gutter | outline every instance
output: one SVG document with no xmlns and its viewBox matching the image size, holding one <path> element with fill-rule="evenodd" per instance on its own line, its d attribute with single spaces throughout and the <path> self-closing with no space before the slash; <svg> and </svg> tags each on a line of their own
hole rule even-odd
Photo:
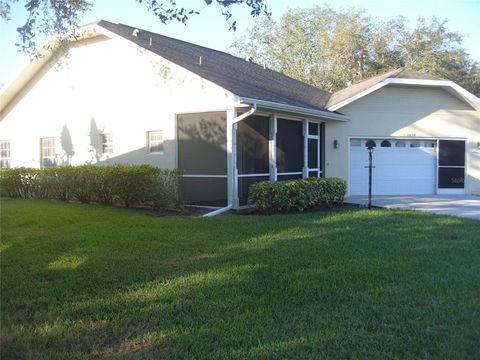
<svg viewBox="0 0 480 360">
<path fill-rule="evenodd" d="M 238 177 L 237 172 L 237 167 L 236 160 L 237 162 L 236 149 L 236 138 L 232 137 L 232 155 L 233 167 L 232 165 L 233 173 L 233 194 L 232 198 L 233 198 L 238 194 L 237 187 L 238 186 L 237 181 Z M 234 134 L 233 130 L 236 124 L 242 120 L 254 114 L 257 110 L 257 104 L 254 102 L 252 102 L 252 106 L 249 111 L 238 116 L 233 118 L 231 125 L 232 129 L 230 131 Z M 234 208 L 233 199 L 231 200 L 228 206 L 215 210 L 203 215 L 202 217 L 211 217 L 219 215 L 229 211 Z"/>
<path fill-rule="evenodd" d="M 329 111 L 325 110 L 317 110 L 296 106 L 267 101 L 243 97 L 240 97 L 240 102 L 252 105 L 256 108 L 257 106 L 266 108 L 274 110 L 285 111 L 294 113 L 306 116 L 317 117 L 334 120 L 341 121 L 348 121 L 351 119 L 347 116 L 342 114 L 333 113 Z"/>
</svg>

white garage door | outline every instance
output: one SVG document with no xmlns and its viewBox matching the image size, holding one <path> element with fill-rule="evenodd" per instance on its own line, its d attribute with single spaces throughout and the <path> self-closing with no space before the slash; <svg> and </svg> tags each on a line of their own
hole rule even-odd
<svg viewBox="0 0 480 360">
<path fill-rule="evenodd" d="M 434 194 L 436 189 L 436 140 L 373 139 L 376 145 L 373 151 L 373 168 L 372 195 L 401 195 Z M 349 185 L 350 195 L 368 195 L 368 152 L 365 144 L 368 139 L 350 139 L 350 174 Z"/>
</svg>

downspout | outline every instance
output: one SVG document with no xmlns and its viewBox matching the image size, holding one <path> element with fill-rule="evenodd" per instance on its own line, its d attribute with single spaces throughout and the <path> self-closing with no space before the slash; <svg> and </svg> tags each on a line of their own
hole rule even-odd
<svg viewBox="0 0 480 360">
<path fill-rule="evenodd" d="M 234 184 L 233 194 L 238 196 L 237 189 L 237 167 L 236 144 L 236 140 L 231 143 L 234 145 L 232 151 L 233 170 Z M 237 123 L 246 118 L 252 115 L 256 112 L 257 108 L 256 103 L 253 103 L 251 109 L 245 113 L 238 116 L 233 119 L 232 124 L 231 122 L 232 128 L 228 130 L 233 132 L 233 128 Z M 201 217 L 211 217 L 219 215 L 231 210 L 235 207 L 232 201 L 227 206 L 213 211 L 205 214 Z M 236 136 L 236 131 L 235 134 Z"/>
</svg>

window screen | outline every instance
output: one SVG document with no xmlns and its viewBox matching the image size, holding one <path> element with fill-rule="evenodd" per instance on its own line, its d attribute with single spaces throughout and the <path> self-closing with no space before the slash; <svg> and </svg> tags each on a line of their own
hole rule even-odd
<svg viewBox="0 0 480 360">
<path fill-rule="evenodd" d="M 465 141 L 457 140 L 439 140 L 439 166 L 465 166 Z"/>
<path fill-rule="evenodd" d="M 308 167 L 312 169 L 315 169 L 319 167 L 318 164 L 318 140 L 316 139 L 308 139 Z"/>
<path fill-rule="evenodd" d="M 251 116 L 246 119 L 238 123 L 237 134 L 237 166 L 239 174 L 248 174 L 269 173 L 269 118 L 258 116 Z"/>
<path fill-rule="evenodd" d="M 303 126 L 302 121 L 297 121 L 281 119 L 277 119 L 277 126 L 276 152 L 277 160 L 277 169 L 278 173 L 289 172 L 297 172 L 302 171 L 304 164 L 304 149 Z"/>
<path fill-rule="evenodd" d="M 226 112 L 211 112 L 209 113 L 195 113 L 178 115 L 177 120 L 178 152 L 178 167 L 183 170 L 186 174 L 227 175 L 226 124 Z"/>
<path fill-rule="evenodd" d="M 311 122 L 309 122 L 308 125 L 308 131 L 309 135 L 312 135 L 317 136 L 319 132 L 319 124 Z"/>
<path fill-rule="evenodd" d="M 438 168 L 438 188 L 447 188 L 460 189 L 464 188 L 464 178 L 465 168 L 451 168 L 445 167 L 447 168 Z"/>
</svg>

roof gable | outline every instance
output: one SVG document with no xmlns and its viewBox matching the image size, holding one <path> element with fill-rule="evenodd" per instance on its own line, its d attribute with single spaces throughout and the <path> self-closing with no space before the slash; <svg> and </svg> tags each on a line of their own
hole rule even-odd
<svg viewBox="0 0 480 360">
<path fill-rule="evenodd" d="M 386 73 L 375 76 L 352 85 L 333 94 L 331 96 L 327 104 L 327 109 L 331 111 L 335 111 L 389 84 L 440 87 L 447 91 L 452 95 L 471 106 L 476 110 L 480 110 L 480 99 L 452 81 L 435 76 L 418 72 L 404 68 L 400 68 Z"/>
<path fill-rule="evenodd" d="M 316 111 L 323 116 L 335 118 L 340 117 L 347 119 L 340 114 L 328 111 L 325 107 L 331 94 L 325 91 L 262 66 L 231 55 L 227 53 L 211 49 L 121 24 L 116 24 L 103 20 L 85 26 L 77 31 L 75 36 L 65 38 L 70 41 L 71 46 L 77 46 L 80 36 L 82 40 L 97 38 L 103 36 L 119 38 L 129 41 L 219 86 L 246 101 L 257 100 L 267 103 L 284 105 L 288 107 Z M 52 62 L 58 55 L 55 48 L 50 45 L 56 40 L 50 40 L 42 51 L 44 55 L 32 61 L 11 83 L 6 86 L 0 94 L 0 113 L 2 118 L 28 90 L 32 86 L 31 82 L 43 75 L 38 73 L 39 68 L 49 68 Z"/>
</svg>

